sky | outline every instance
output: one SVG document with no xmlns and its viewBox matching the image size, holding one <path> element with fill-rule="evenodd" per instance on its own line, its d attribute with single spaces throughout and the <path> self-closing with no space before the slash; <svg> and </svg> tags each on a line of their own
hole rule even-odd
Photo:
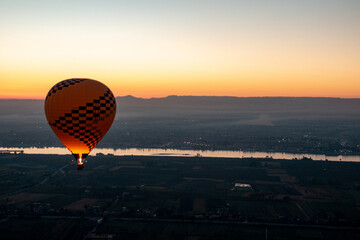
<svg viewBox="0 0 360 240">
<path fill-rule="evenodd" d="M 0 98 L 32 98 L 43 99 L 50 88 L 58 82 L 70 78 L 89 78 L 99 80 L 108 86 L 116 96 L 130 95 L 146 98 L 177 95 L 236 96 L 242 97 L 263 96 L 292 96 L 360 98 L 360 0 L 255 0 L 251 1 L 233 0 L 184 0 L 180 1 L 140 0 L 64 0 L 60 1 L 46 0 L 0 0 Z"/>
</svg>

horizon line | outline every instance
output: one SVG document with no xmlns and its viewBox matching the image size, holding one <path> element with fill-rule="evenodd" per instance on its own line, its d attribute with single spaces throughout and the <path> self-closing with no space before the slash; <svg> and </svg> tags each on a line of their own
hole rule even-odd
<svg viewBox="0 0 360 240">
<path fill-rule="evenodd" d="M 215 97 L 222 98 L 220 97 L 227 98 L 321 98 L 342 99 L 360 99 L 360 97 L 334 97 L 328 96 L 330 97 L 324 96 L 240 96 L 220 95 L 169 95 L 162 97 L 137 97 L 130 94 L 128 95 L 120 96 L 116 96 L 116 98 L 121 98 L 130 97 L 138 99 L 150 100 L 151 99 L 157 99 L 173 97 Z M 14 97 L 1 97 L 0 95 L 0 100 L 45 100 L 44 96 L 40 98 Z"/>
</svg>

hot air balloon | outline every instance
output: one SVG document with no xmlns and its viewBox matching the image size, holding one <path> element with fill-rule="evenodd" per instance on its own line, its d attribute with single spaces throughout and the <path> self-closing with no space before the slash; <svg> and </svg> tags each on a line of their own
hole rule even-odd
<svg viewBox="0 0 360 240">
<path fill-rule="evenodd" d="M 45 100 L 45 111 L 46 117 L 51 128 L 60 140 L 68 149 L 76 159 L 79 170 L 83 168 L 83 164 L 86 157 L 105 135 L 111 126 L 116 114 L 116 101 L 114 96 L 110 89 L 99 81 L 83 78 L 75 78 L 62 81 L 53 86 L 48 93 Z"/>
</svg>

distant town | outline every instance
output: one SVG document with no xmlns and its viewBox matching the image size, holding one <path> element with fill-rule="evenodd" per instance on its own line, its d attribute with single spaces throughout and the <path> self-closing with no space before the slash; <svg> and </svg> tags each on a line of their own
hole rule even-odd
<svg viewBox="0 0 360 240">
<path fill-rule="evenodd" d="M 360 155 L 360 99 L 314 98 L 243 98 L 221 97 L 184 97 L 172 96 L 165 98 L 143 99 L 127 96 L 117 98 L 117 116 L 110 130 L 97 147 L 102 148 L 162 148 L 185 149 L 218 150 L 233 150 L 271 152 L 306 153 L 333 155 Z M 45 120 L 42 100 L 0 100 L 0 147 L 64 147 L 53 133 Z"/>
</svg>

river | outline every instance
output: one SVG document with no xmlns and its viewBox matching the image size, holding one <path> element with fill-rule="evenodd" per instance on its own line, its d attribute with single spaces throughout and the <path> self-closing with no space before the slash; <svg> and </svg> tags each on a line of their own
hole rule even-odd
<svg viewBox="0 0 360 240">
<path fill-rule="evenodd" d="M 310 158 L 314 160 L 344 161 L 351 162 L 360 162 L 360 155 L 348 155 L 330 156 L 319 154 L 299 154 L 279 152 L 237 151 L 221 150 L 212 151 L 208 150 L 190 150 L 168 149 L 135 148 L 123 149 L 95 148 L 90 154 L 94 156 L 97 154 L 110 154 L 118 156 L 173 156 L 192 157 L 199 156 L 204 157 L 227 158 L 262 158 L 285 159 L 290 160 L 295 158 L 300 159 L 304 157 Z M 0 151 L 4 151 L 13 150 L 22 151 L 26 154 L 53 154 L 66 155 L 71 153 L 65 148 L 59 148 L 55 147 L 47 148 L 0 148 Z"/>
</svg>

